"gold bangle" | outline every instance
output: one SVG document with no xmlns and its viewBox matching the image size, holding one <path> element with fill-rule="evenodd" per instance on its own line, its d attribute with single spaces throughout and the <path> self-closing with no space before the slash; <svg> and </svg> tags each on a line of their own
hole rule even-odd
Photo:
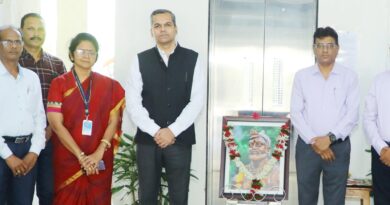
<svg viewBox="0 0 390 205">
<path fill-rule="evenodd" d="M 107 145 L 107 148 L 110 148 L 111 147 L 111 143 L 107 140 L 103 139 L 100 141 Z"/>
</svg>

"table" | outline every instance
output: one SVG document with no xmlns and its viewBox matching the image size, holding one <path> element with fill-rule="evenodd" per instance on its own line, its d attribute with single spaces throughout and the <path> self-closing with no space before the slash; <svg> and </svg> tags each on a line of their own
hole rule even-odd
<svg viewBox="0 0 390 205">
<path fill-rule="evenodd" d="M 370 205 L 370 193 L 372 189 L 371 187 L 367 186 L 348 186 L 347 184 L 346 198 L 356 198 L 360 199 L 361 203 L 361 205 Z"/>
</svg>

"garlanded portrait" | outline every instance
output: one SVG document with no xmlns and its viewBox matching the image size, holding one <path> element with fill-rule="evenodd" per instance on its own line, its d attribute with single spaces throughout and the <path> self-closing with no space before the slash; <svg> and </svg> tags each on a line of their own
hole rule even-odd
<svg viewBox="0 0 390 205">
<path fill-rule="evenodd" d="M 239 117 L 224 117 L 223 122 L 221 173 L 220 188 L 220 196 L 244 200 L 254 200 L 275 201 L 283 199 L 287 196 L 288 182 L 288 146 L 290 130 L 289 122 L 287 118 L 279 118 L 263 117 L 259 119 Z"/>
</svg>

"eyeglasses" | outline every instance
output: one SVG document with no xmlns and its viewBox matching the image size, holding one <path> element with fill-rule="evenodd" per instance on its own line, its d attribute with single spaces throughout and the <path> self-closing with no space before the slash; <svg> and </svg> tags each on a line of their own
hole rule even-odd
<svg viewBox="0 0 390 205">
<path fill-rule="evenodd" d="M 75 51 L 76 55 L 80 56 L 84 56 L 95 57 L 97 56 L 97 53 L 95 51 L 82 49 L 76 49 Z"/>
<path fill-rule="evenodd" d="M 314 48 L 320 50 L 322 50 L 326 48 L 327 49 L 333 49 L 337 47 L 338 46 L 334 43 L 317 43 L 313 45 Z"/>
<path fill-rule="evenodd" d="M 22 45 L 24 43 L 20 40 L 2 40 L 0 41 L 3 46 L 6 47 L 11 47 L 12 45 L 17 46 L 18 46 L 18 47 Z"/>
</svg>

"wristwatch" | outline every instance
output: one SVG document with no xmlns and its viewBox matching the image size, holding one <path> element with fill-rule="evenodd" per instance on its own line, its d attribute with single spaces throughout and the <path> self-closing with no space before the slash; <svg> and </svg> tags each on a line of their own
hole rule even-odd
<svg viewBox="0 0 390 205">
<path fill-rule="evenodd" d="M 335 135 L 331 132 L 329 132 L 328 135 L 329 138 L 332 146 L 334 144 L 337 142 L 337 139 Z"/>
</svg>

